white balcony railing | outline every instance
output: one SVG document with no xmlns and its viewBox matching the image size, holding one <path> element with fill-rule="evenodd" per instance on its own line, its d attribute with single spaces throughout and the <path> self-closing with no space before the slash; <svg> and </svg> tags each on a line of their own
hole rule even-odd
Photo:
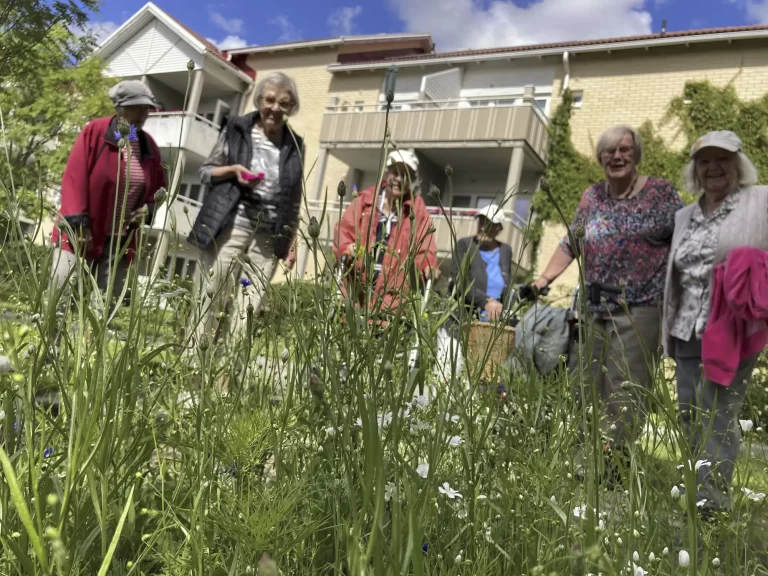
<svg viewBox="0 0 768 576">
<path fill-rule="evenodd" d="M 164 229 L 169 233 L 180 240 L 184 240 L 189 234 L 200 210 L 202 202 L 178 195 L 174 201 L 169 204 L 163 204 L 155 216 L 152 227 L 152 231 L 160 231 Z"/>
<path fill-rule="evenodd" d="M 150 114 L 144 126 L 144 130 L 150 134 L 162 151 L 181 149 L 192 153 L 201 158 L 206 158 L 210 153 L 218 138 L 220 130 L 218 125 L 199 115 L 178 111 L 180 112 L 162 112 Z"/>
<path fill-rule="evenodd" d="M 429 211 L 433 222 L 436 246 L 440 258 L 450 257 L 453 251 L 453 243 L 454 233 L 457 240 L 474 235 L 477 231 L 476 210 L 455 208 L 445 213 L 439 208 L 430 206 Z M 530 271 L 533 263 L 533 252 L 530 234 L 526 234 L 526 228 L 516 223 L 516 219 L 511 212 L 505 212 L 505 226 L 497 240 L 511 246 L 514 257 L 520 276 Z M 332 240 L 339 217 L 339 206 L 336 202 L 327 204 L 325 216 L 321 229 L 321 239 L 328 241 Z M 308 201 L 309 217 L 315 216 L 319 221 L 322 215 L 323 207 L 323 201 Z"/>
</svg>

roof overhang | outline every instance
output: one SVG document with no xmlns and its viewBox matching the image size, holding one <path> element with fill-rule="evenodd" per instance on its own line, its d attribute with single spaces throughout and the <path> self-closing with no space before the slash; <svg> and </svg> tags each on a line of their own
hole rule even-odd
<svg viewBox="0 0 768 576">
<path fill-rule="evenodd" d="M 157 20 L 170 29 L 181 38 L 198 53 L 206 56 L 206 62 L 212 62 L 217 66 L 247 83 L 251 83 L 252 79 L 245 73 L 211 52 L 208 47 L 177 21 L 151 2 L 148 2 L 108 37 L 104 41 L 94 53 L 102 59 L 106 59 L 133 36 L 152 21 Z"/>
<path fill-rule="evenodd" d="M 227 51 L 230 55 L 269 53 L 281 51 L 288 51 L 334 47 L 343 45 L 366 44 L 381 42 L 406 41 L 422 40 L 431 47 L 432 39 L 430 34 L 405 33 L 403 34 L 385 34 L 350 36 L 344 36 L 325 39 L 293 42 L 241 48 Z"/>
<path fill-rule="evenodd" d="M 554 46 L 543 45 L 541 49 L 534 47 L 501 49 L 490 52 L 479 50 L 474 53 L 464 52 L 459 54 L 455 53 L 437 54 L 419 58 L 406 58 L 364 63 L 344 64 L 335 63 L 328 66 L 328 71 L 362 71 L 388 68 L 393 65 L 397 67 L 418 67 L 440 64 L 454 64 L 483 61 L 522 59 L 539 59 L 549 56 L 560 56 L 565 52 L 571 54 L 609 52 L 624 50 L 633 50 L 706 43 L 727 42 L 768 38 L 768 26 L 764 29 L 715 33 L 703 32 L 699 34 L 658 36 L 654 38 L 638 40 L 599 40 L 592 43 L 577 43 Z"/>
</svg>

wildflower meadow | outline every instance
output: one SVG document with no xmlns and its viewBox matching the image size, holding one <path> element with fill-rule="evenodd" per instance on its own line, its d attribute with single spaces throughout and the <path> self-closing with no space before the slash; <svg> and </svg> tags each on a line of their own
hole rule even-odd
<svg viewBox="0 0 768 576">
<path fill-rule="evenodd" d="M 706 524 L 698 520 L 695 484 L 699 457 L 691 453 L 678 425 L 673 373 L 665 362 L 656 365 L 657 384 L 645 399 L 651 413 L 625 467 L 613 478 L 606 474 L 606 441 L 598 427 L 601 410 L 588 375 L 588 350 L 579 351 L 579 370 L 543 377 L 531 369 L 513 372 L 501 366 L 490 380 L 476 363 L 463 373 L 435 370 L 436 336 L 448 313 L 464 314 L 449 298 L 434 294 L 426 305 L 417 291 L 406 314 L 381 329 L 347 301 L 339 300 L 334 266 L 320 238 L 328 219 L 302 222 L 300 234 L 309 247 L 313 280 L 289 279 L 271 287 L 263 315 L 249 308 L 245 336 L 235 340 L 195 339 L 185 331 L 187 314 L 199 315 L 199 288 L 186 282 L 143 281 L 134 265 L 123 293 L 99 292 L 84 264 L 71 288 L 55 288 L 51 281 L 51 252 L 25 236 L 11 187 L 4 217 L 8 223 L 0 252 L 2 301 L 0 399 L 0 575 L 243 575 L 247 574 L 452 575 L 768 575 L 768 467 L 762 448 L 767 377 L 764 369 L 755 377 L 746 412 L 740 417 L 746 444 L 732 489 L 735 503 L 729 514 Z M 146 234 L 138 231 L 137 261 L 153 257 Z M 327 211 L 340 209 L 346 188 L 328 194 Z M 382 133 L 381 162 L 392 145 Z M 305 159 L 305 178 L 310 178 L 312 159 Z M 178 190 L 168 190 L 164 202 L 173 202 Z"/>
</svg>

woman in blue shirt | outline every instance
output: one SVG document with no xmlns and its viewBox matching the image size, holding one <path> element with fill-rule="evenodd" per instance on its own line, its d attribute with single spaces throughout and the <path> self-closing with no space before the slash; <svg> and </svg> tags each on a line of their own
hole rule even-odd
<svg viewBox="0 0 768 576">
<path fill-rule="evenodd" d="M 510 246 L 495 240 L 503 228 L 503 212 L 497 204 L 491 204 L 477 212 L 478 230 L 475 236 L 462 239 L 457 244 L 457 253 L 453 265 L 453 278 L 456 283 L 456 295 L 466 294 L 464 298 L 466 305 L 479 315 L 482 321 L 496 321 L 503 312 L 503 302 L 511 279 L 512 251 Z M 467 266 L 466 278 L 462 278 L 460 273 L 463 266 Z"/>
</svg>

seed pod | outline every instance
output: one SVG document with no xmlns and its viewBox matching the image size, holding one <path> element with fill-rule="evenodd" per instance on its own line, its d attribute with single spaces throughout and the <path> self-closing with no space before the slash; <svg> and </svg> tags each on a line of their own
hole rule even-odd
<svg viewBox="0 0 768 576">
<path fill-rule="evenodd" d="M 337 189 L 337 193 L 340 198 L 343 198 L 346 194 L 347 188 L 345 183 L 342 179 L 338 184 Z"/>
<path fill-rule="evenodd" d="M 311 216 L 308 227 L 308 233 L 311 238 L 316 239 L 319 237 L 321 231 L 319 222 L 315 216 Z"/>
</svg>

